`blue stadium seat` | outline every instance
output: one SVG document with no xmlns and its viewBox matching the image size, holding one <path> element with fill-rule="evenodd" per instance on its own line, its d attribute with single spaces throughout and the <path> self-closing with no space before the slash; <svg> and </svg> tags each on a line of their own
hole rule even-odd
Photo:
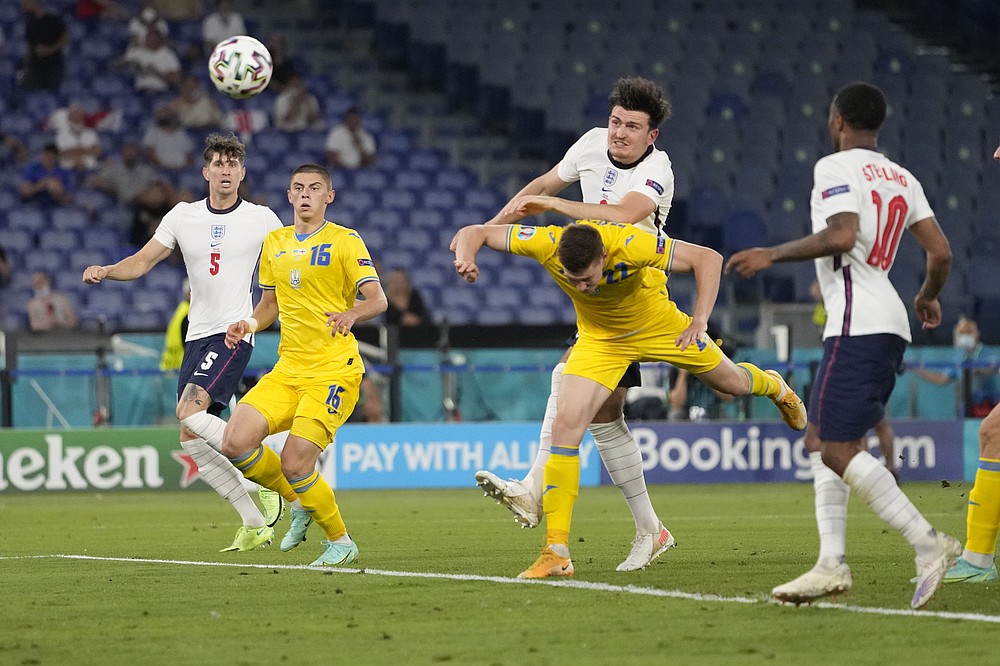
<svg viewBox="0 0 1000 666">
<path fill-rule="evenodd" d="M 18 252 L 23 253 L 34 249 L 35 245 L 35 239 L 32 233 L 19 228 L 0 228 L 0 247 L 9 252 Z"/>
<path fill-rule="evenodd" d="M 37 250 L 27 253 L 24 257 L 24 264 L 25 270 L 29 272 L 42 271 L 51 274 L 57 271 L 66 264 L 66 255 L 64 252 L 55 250 Z"/>
<path fill-rule="evenodd" d="M 90 226 L 90 222 L 88 214 L 81 210 L 75 208 L 61 207 L 55 207 L 51 213 L 51 222 L 54 229 L 61 230 L 74 230 L 81 231 L 85 230 Z"/>
<path fill-rule="evenodd" d="M 498 305 L 485 308 L 481 308 L 476 311 L 475 316 L 475 324 L 482 326 L 493 326 L 508 325 L 514 323 L 516 319 L 517 306 L 511 307 Z"/>
<path fill-rule="evenodd" d="M 132 331 L 162 331 L 165 327 L 167 320 L 162 312 L 150 310 L 151 311 L 130 311 L 122 313 L 119 319 L 121 330 Z"/>
<path fill-rule="evenodd" d="M 47 210 L 37 207 L 29 205 L 24 205 L 7 210 L 8 228 L 16 228 L 36 235 L 48 229 L 50 225 L 50 218 Z"/>
<path fill-rule="evenodd" d="M 721 227 L 729 211 L 727 198 L 720 189 L 708 186 L 697 186 L 692 190 L 688 203 L 688 217 L 691 224 L 701 226 Z"/>
<path fill-rule="evenodd" d="M 173 311 L 178 304 L 180 297 L 179 293 L 176 296 L 174 290 L 166 290 L 158 288 L 151 289 L 146 287 L 145 289 L 136 289 L 132 295 L 132 302 L 131 309 L 137 312 L 156 312 L 161 314 Z"/>
<path fill-rule="evenodd" d="M 70 250 L 74 250 L 80 246 L 80 236 L 74 229 L 53 229 L 38 235 L 38 248 L 44 250 L 55 250 L 66 251 L 71 256 Z"/>
<path fill-rule="evenodd" d="M 525 307 L 517 311 L 517 319 L 520 324 L 527 325 L 550 325 L 558 323 L 560 320 L 561 312 L 548 307 Z"/>
<path fill-rule="evenodd" d="M 724 254 L 729 255 L 739 250 L 767 245 L 767 231 L 763 221 L 757 212 L 746 210 L 732 211 L 726 218 L 723 227 L 723 244 Z"/>
</svg>

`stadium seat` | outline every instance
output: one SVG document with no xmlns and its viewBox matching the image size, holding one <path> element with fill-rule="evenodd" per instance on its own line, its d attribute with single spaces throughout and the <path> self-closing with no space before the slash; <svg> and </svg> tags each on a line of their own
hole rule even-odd
<svg viewBox="0 0 1000 666">
<path fill-rule="evenodd" d="M 51 222 L 54 229 L 61 230 L 70 230 L 85 231 L 90 225 L 90 221 L 87 213 L 79 209 L 63 207 L 55 207 L 51 213 Z"/>
<path fill-rule="evenodd" d="M 44 250 L 58 250 L 65 251 L 74 250 L 80 246 L 80 237 L 76 231 L 72 229 L 53 229 L 39 235 L 38 240 L 38 248 Z"/>
<path fill-rule="evenodd" d="M 19 228 L 0 228 L 0 247 L 9 252 L 9 251 L 24 253 L 34 249 L 35 245 L 34 235 L 32 233 Z"/>
<path fill-rule="evenodd" d="M 763 221 L 758 213 L 750 210 L 738 210 L 730 213 L 725 219 L 723 227 L 723 244 L 724 254 L 728 256 L 739 250 L 767 245 L 767 232 Z"/>
</svg>

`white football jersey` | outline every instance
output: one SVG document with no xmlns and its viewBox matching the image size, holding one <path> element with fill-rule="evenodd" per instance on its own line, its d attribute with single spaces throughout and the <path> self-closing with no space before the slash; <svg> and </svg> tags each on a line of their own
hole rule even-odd
<svg viewBox="0 0 1000 666">
<path fill-rule="evenodd" d="M 584 203 L 618 204 L 628 192 L 635 191 L 652 199 L 657 206 L 649 217 L 635 224 L 644 230 L 656 234 L 662 227 L 671 206 L 674 189 L 674 178 L 670 161 L 665 152 L 653 146 L 637 163 L 623 164 L 613 160 L 608 152 L 608 128 L 592 128 L 571 146 L 559 164 L 557 174 L 565 183 L 580 182 Z"/>
<path fill-rule="evenodd" d="M 153 237 L 168 248 L 180 247 L 190 281 L 191 295 L 187 341 L 203 338 L 226 330 L 230 324 L 249 317 L 253 311 L 252 285 L 264 238 L 268 233 L 283 226 L 280 220 L 268 207 L 257 205 L 241 199 L 231 208 L 221 211 L 210 208 L 207 198 L 193 203 L 180 202 L 164 216 Z"/>
<path fill-rule="evenodd" d="M 855 246 L 849 253 L 815 259 L 815 264 L 828 318 L 823 334 L 824 339 L 833 336 L 854 336 L 885 333 L 895 334 L 910 342 L 911 336 L 906 308 L 888 277 L 903 231 L 911 225 L 934 215 L 919 181 L 907 170 L 875 150 L 858 148 L 838 152 L 820 159 L 815 165 L 811 204 L 812 229 L 815 233 L 827 228 L 827 219 L 838 213 L 848 212 L 858 214 L 860 222 Z"/>
</svg>

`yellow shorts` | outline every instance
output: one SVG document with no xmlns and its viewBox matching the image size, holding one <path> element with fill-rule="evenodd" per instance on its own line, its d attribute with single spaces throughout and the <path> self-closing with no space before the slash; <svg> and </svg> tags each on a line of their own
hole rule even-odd
<svg viewBox="0 0 1000 666">
<path fill-rule="evenodd" d="M 629 364 L 633 362 L 666 362 L 697 375 L 712 370 L 723 361 L 724 353 L 706 333 L 700 343 L 680 351 L 674 342 L 683 329 L 676 332 L 666 333 L 634 339 L 628 338 L 612 341 L 598 341 L 581 337 L 574 346 L 562 374 L 582 376 L 597 382 L 612 391 L 617 387 Z"/>
<path fill-rule="evenodd" d="M 332 441 L 338 428 L 348 419 L 358 401 L 359 391 L 363 373 L 304 379 L 280 370 L 271 370 L 239 401 L 253 407 L 266 418 L 271 434 L 285 430 L 314 443 L 322 450 Z"/>
</svg>

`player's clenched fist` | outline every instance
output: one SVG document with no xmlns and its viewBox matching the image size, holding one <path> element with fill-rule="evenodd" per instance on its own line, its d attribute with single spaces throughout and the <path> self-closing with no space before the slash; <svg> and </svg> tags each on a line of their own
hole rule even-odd
<svg viewBox="0 0 1000 666">
<path fill-rule="evenodd" d="M 478 277 L 479 273 L 478 267 L 474 262 L 470 261 L 455 260 L 454 265 L 458 274 L 462 276 L 468 283 L 474 283 Z"/>
<path fill-rule="evenodd" d="M 108 271 L 106 267 L 97 265 L 91 265 L 86 268 L 83 273 L 83 281 L 88 284 L 96 284 L 101 282 L 107 275 Z"/>
</svg>

